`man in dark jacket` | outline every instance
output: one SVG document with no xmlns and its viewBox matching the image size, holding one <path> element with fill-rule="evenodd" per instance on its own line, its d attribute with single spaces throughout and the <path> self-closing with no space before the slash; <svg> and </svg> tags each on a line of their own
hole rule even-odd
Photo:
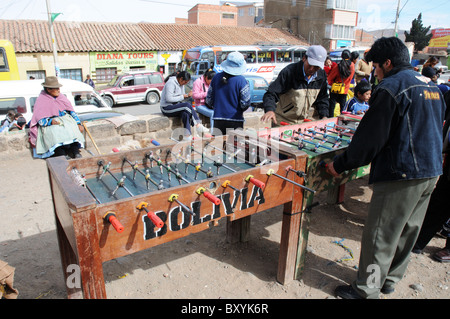
<svg viewBox="0 0 450 319">
<path fill-rule="evenodd" d="M 409 256 L 420 230 L 432 192 L 438 176 L 442 174 L 442 126 L 444 121 L 445 103 L 438 87 L 428 79 L 415 72 L 410 64 L 408 49 L 397 37 L 377 39 L 367 56 L 368 61 L 373 61 L 376 77 L 380 81 L 369 102 L 370 108 L 361 121 L 348 148 L 327 165 L 327 171 L 334 176 L 338 176 L 342 172 L 372 163 L 368 182 L 373 184 L 373 193 L 361 241 L 361 252 L 357 277 L 352 285 L 336 287 L 335 294 L 343 298 L 378 298 L 380 291 L 385 294 L 393 292 L 395 284 L 404 276 L 409 260 Z"/>
<path fill-rule="evenodd" d="M 328 104 L 327 76 L 323 69 L 325 60 L 327 56 L 327 51 L 321 46 L 315 45 L 308 48 L 306 54 L 301 61 L 288 65 L 281 71 L 276 79 L 270 85 L 263 98 L 263 105 L 266 113 L 260 119 L 265 122 L 270 120 L 275 124 L 282 122 L 292 124 L 301 123 L 306 119 L 316 119 L 328 117 Z"/>
</svg>

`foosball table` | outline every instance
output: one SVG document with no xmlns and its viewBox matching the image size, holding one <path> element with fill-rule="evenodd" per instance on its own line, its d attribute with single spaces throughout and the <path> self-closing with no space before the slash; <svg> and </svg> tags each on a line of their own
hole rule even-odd
<svg viewBox="0 0 450 319">
<path fill-rule="evenodd" d="M 69 298 L 106 298 L 106 294 L 102 264 L 106 261 L 146 249 L 202 231 L 214 226 L 222 219 L 227 221 L 227 236 L 230 241 L 246 240 L 249 217 L 254 214 L 284 204 L 278 266 L 277 280 L 282 283 L 290 282 L 295 278 L 297 250 L 304 193 L 315 193 L 303 183 L 309 157 L 304 151 L 271 141 L 270 145 L 237 135 L 228 135 L 214 138 L 180 142 L 135 150 L 70 160 L 60 157 L 47 159 L 47 164 L 54 207 L 58 240 L 64 274 Z"/>
<path fill-rule="evenodd" d="M 267 144 L 275 143 L 292 150 L 304 152 L 306 159 L 304 179 L 304 185 L 315 192 L 305 192 L 302 198 L 301 210 L 298 211 L 303 213 L 301 218 L 298 242 L 298 251 L 296 259 L 296 268 L 294 278 L 299 278 L 303 271 L 307 243 L 311 209 L 319 203 L 313 201 L 317 193 L 328 191 L 327 203 L 333 204 L 342 202 L 344 198 L 345 184 L 350 181 L 368 175 L 370 171 L 370 165 L 347 171 L 337 177 L 333 177 L 325 171 L 328 162 L 332 162 L 335 156 L 344 152 L 350 143 L 354 133 L 361 119 L 361 116 L 347 115 L 337 117 L 291 125 L 285 125 L 258 131 L 251 134 L 252 138 L 258 141 L 266 140 Z"/>
</svg>

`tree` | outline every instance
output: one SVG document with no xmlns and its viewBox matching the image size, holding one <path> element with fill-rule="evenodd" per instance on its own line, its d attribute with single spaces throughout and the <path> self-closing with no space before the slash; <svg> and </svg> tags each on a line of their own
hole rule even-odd
<svg viewBox="0 0 450 319">
<path fill-rule="evenodd" d="M 431 38 L 432 34 L 428 34 L 432 26 L 424 27 L 422 21 L 422 13 L 420 13 L 417 19 L 412 20 L 412 26 L 409 33 L 406 30 L 404 33 L 406 37 L 405 42 L 414 42 L 415 46 L 415 51 L 420 51 L 424 49 L 428 45 Z"/>
</svg>

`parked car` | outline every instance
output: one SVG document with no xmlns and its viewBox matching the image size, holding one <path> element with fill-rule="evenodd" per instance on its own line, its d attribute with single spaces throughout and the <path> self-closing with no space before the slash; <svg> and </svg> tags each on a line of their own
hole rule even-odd
<svg viewBox="0 0 450 319">
<path fill-rule="evenodd" d="M 98 90 L 105 101 L 111 107 L 116 104 L 145 101 L 149 104 L 155 104 L 159 102 L 164 85 L 164 79 L 162 74 L 158 72 L 144 71 L 138 71 L 134 72 L 130 72 L 117 75 L 104 87 L 99 87 Z"/>
<path fill-rule="evenodd" d="M 43 89 L 42 84 L 43 80 L 14 80 L 10 81 L 0 81 L 0 120 L 4 119 L 9 110 L 22 113 L 28 123 L 32 119 L 33 109 L 36 100 L 40 93 Z M 60 94 L 64 94 L 70 101 L 79 116 L 85 113 L 112 112 L 112 110 L 98 94 L 94 90 L 91 86 L 79 81 L 67 79 L 58 79 L 62 85 Z"/>
<path fill-rule="evenodd" d="M 251 106 L 254 111 L 258 108 L 262 108 L 263 101 L 263 97 L 266 92 L 268 88 L 269 84 L 265 78 L 260 76 L 252 75 L 244 75 L 244 76 L 248 82 L 250 87 L 251 99 Z"/>
</svg>

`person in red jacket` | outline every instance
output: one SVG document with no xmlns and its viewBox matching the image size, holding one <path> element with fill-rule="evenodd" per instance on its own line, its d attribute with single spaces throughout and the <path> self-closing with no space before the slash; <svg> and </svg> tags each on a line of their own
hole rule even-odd
<svg viewBox="0 0 450 319">
<path fill-rule="evenodd" d="M 332 61 L 330 57 L 327 57 L 324 64 L 324 68 L 323 68 L 327 75 L 328 76 L 332 68 L 337 65 L 337 63 Z"/>
<path fill-rule="evenodd" d="M 340 114 L 346 103 L 348 91 L 355 72 L 355 65 L 350 61 L 351 54 L 349 50 L 344 50 L 341 55 L 342 59 L 339 63 L 332 68 L 328 76 L 328 84 L 332 86 L 330 95 L 329 108 L 329 117 L 333 117 L 336 103 L 340 104 Z M 333 83 L 344 83 L 345 87 L 341 92 L 333 92 Z"/>
</svg>

